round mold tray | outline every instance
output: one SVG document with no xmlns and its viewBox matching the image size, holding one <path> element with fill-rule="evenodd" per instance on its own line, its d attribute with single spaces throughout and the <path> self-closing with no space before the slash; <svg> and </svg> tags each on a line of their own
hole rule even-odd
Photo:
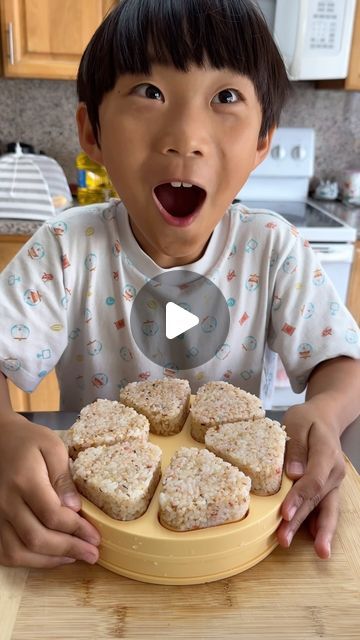
<svg viewBox="0 0 360 640">
<path fill-rule="evenodd" d="M 138 519 L 131 521 L 119 521 L 110 517 L 83 496 L 81 514 L 98 529 L 101 535 L 98 564 L 118 574 L 143 582 L 170 585 L 182 585 L 199 584 L 222 579 L 239 573 L 253 566 L 269 555 L 278 544 L 275 532 L 281 520 L 280 507 L 293 482 L 284 473 L 280 489 L 275 495 L 263 497 L 251 494 L 249 512 L 243 520 L 236 522 L 199 530 L 184 532 L 171 531 L 160 524 L 158 513 L 158 498 L 161 488 L 161 479 L 146 512 Z M 199 443 L 192 438 L 190 432 L 190 418 L 188 418 L 181 432 L 174 436 L 158 436 L 150 434 L 149 440 L 162 449 L 162 471 L 167 467 L 173 454 L 182 446 L 204 448 L 203 444 Z"/>
</svg>

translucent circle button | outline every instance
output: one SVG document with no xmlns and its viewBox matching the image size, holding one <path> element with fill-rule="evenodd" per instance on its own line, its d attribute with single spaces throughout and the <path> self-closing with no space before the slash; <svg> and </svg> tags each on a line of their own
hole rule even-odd
<svg viewBox="0 0 360 640">
<path fill-rule="evenodd" d="M 184 370 L 201 366 L 217 355 L 221 355 L 227 347 L 226 340 L 229 331 L 230 319 L 228 304 L 219 288 L 209 279 L 195 272 L 186 270 L 172 270 L 150 279 L 138 293 L 132 307 L 130 320 L 132 333 L 139 348 L 148 359 L 162 367 L 173 371 Z"/>
</svg>

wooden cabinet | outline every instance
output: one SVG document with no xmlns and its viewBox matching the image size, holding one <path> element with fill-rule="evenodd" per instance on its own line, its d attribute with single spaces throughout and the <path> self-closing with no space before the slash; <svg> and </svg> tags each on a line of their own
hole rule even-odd
<svg viewBox="0 0 360 640">
<path fill-rule="evenodd" d="M 8 77 L 21 77 L 63 79 L 75 79 L 81 55 L 94 32 L 106 14 L 114 4 L 114 0 L 0 0 L 1 18 L 1 32 L 4 75 Z"/>
<path fill-rule="evenodd" d="M 316 83 L 316 86 L 321 89 L 342 89 L 360 91 L 360 0 L 357 0 L 357 4 L 354 27 L 348 74 L 347 78 L 344 80 L 320 81 Z"/>
<path fill-rule="evenodd" d="M 355 246 L 354 259 L 352 269 L 348 295 L 347 305 L 349 309 L 359 325 L 360 325 L 360 240 L 358 240 Z"/>
<path fill-rule="evenodd" d="M 349 66 L 348 76 L 345 81 L 344 86 L 346 89 L 353 90 L 360 90 L 360 0 L 358 0 L 357 5 L 354 29 L 350 61 Z"/>
<path fill-rule="evenodd" d="M 53 370 L 40 384 L 36 390 L 32 394 L 28 394 L 16 387 L 13 383 L 9 382 L 10 394 L 13 408 L 17 411 L 50 411 L 59 409 L 59 389 L 57 379 Z M 0 236 L 0 272 L 4 267 L 21 248 L 21 246 L 29 239 L 25 236 Z"/>
</svg>

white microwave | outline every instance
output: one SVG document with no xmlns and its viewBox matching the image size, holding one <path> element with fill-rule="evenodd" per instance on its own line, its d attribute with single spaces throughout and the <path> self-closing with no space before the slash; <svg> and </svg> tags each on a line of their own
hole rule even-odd
<svg viewBox="0 0 360 640">
<path fill-rule="evenodd" d="M 347 76 L 356 6 L 356 0 L 256 0 L 260 7 L 282 55 L 287 68 L 288 74 L 291 80 L 312 80 L 345 78 Z"/>
</svg>

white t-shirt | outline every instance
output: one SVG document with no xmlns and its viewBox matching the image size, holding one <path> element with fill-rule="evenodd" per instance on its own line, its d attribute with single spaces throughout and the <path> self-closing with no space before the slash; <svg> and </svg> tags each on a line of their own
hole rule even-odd
<svg viewBox="0 0 360 640">
<path fill-rule="evenodd" d="M 218 286 L 227 300 L 231 321 L 226 342 L 213 358 L 201 367 L 171 372 L 153 363 L 138 350 L 130 328 L 130 312 L 137 293 L 152 278 L 164 272 L 139 246 L 132 233 L 126 209 L 122 203 L 114 201 L 108 204 L 74 208 L 63 213 L 59 219 L 46 221 L 0 275 L 0 370 L 25 392 L 34 390 L 43 377 L 55 367 L 61 391 L 61 409 L 75 411 L 98 398 L 118 399 L 120 389 L 130 381 L 153 379 L 169 375 L 188 379 L 193 391 L 209 380 L 225 380 L 261 397 L 268 406 L 266 398 L 271 396 L 274 370 L 273 351 L 280 354 L 295 392 L 302 391 L 313 368 L 323 360 L 343 355 L 360 359 L 360 334 L 356 323 L 342 303 L 308 243 L 280 215 L 264 210 L 254 211 L 237 204 L 230 207 L 215 229 L 204 254 L 198 261 L 183 268 L 201 274 Z"/>
</svg>

